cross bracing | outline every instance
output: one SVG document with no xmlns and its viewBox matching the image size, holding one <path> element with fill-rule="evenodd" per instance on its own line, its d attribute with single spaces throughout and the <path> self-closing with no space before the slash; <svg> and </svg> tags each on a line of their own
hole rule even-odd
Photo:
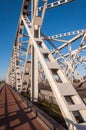
<svg viewBox="0 0 86 130">
<path fill-rule="evenodd" d="M 63 5 L 67 3 L 72 2 L 72 0 L 56 0 L 55 2 L 49 3 L 48 0 L 44 0 L 41 7 L 38 6 L 41 1 L 37 0 L 36 1 L 24 0 L 23 3 L 18 24 L 15 41 L 13 47 L 11 58 L 8 70 L 7 77 L 7 81 L 11 86 L 16 88 L 19 91 L 27 91 L 28 87 L 30 88 L 31 97 L 31 101 L 33 102 L 37 102 L 38 100 L 38 92 L 39 94 L 38 88 L 39 80 L 41 83 L 41 77 L 44 81 L 45 80 L 47 79 L 51 88 L 56 101 L 59 106 L 69 130 L 85 130 L 86 128 L 86 107 L 85 105 L 76 91 L 73 86 L 73 82 L 75 78 L 81 82 L 85 81 L 84 80 L 82 76 L 79 72 L 78 66 L 82 67 L 85 72 L 86 68 L 86 58 L 83 53 L 84 52 L 86 51 L 86 33 L 85 29 L 66 33 L 58 34 L 54 36 L 48 36 L 44 35 L 41 31 L 41 28 L 43 23 L 46 10 L 49 9 L 56 7 L 60 5 Z M 48 42 L 48 45 L 52 46 L 52 50 L 49 49 L 49 46 L 47 46 L 46 42 Z M 67 99 L 71 99 L 71 103 L 69 103 Z M 81 117 L 80 118 L 77 122 L 77 116 Z M 78 43 L 78 45 L 76 41 L 80 42 Z M 75 43 L 77 45 L 74 47 Z"/>
</svg>

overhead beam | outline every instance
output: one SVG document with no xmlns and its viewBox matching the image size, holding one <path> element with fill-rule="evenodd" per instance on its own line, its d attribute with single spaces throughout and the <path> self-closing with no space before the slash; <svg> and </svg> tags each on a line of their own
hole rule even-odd
<svg viewBox="0 0 86 130">
<path fill-rule="evenodd" d="M 46 10 L 47 9 L 49 9 L 54 8 L 61 5 L 66 4 L 75 0 L 55 0 L 57 1 L 47 4 Z M 39 7 L 38 6 L 38 10 L 40 13 L 43 9 L 43 6 Z M 32 11 L 28 12 L 28 15 L 31 15 L 32 13 Z M 48 0 L 46 0 L 46 1 L 47 1 Z"/>
<path fill-rule="evenodd" d="M 57 52 L 70 44 L 84 35 L 84 33 L 81 33 L 79 34 L 67 42 L 58 47 L 57 49 L 52 52 L 53 53 L 59 53 Z"/>
<path fill-rule="evenodd" d="M 75 35 L 86 32 L 86 29 L 81 29 L 83 30 L 78 30 L 70 32 L 62 33 L 63 34 L 58 34 L 51 36 L 47 36 L 48 39 L 52 40 L 58 38 L 65 37 L 73 35 Z M 45 38 L 46 40 L 46 37 Z"/>
<path fill-rule="evenodd" d="M 76 49 L 72 51 L 71 54 L 71 56 L 75 55 L 76 52 L 78 52 L 78 49 Z M 80 47 L 80 51 L 86 49 L 86 45 L 84 45 L 81 49 Z M 68 57 L 70 54 L 68 53 L 64 55 L 64 57 Z M 63 59 L 61 58 L 63 57 L 59 57 L 59 58 L 56 59 L 58 60 Z"/>
</svg>

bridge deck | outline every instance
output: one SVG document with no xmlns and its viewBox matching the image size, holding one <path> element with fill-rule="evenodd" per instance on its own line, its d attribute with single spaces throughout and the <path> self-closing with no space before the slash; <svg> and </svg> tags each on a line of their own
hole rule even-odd
<svg viewBox="0 0 86 130">
<path fill-rule="evenodd" d="M 47 129 L 39 120 L 32 111 L 29 110 L 31 109 L 28 109 L 24 102 L 20 99 L 20 97 L 16 94 L 6 85 L 3 85 L 5 86 L 1 89 L 3 90 L 0 90 L 0 130 L 45 130 Z"/>
</svg>

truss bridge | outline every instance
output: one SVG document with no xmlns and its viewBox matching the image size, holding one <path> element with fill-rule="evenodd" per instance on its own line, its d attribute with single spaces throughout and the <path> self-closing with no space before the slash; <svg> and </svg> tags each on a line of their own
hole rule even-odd
<svg viewBox="0 0 86 130">
<path fill-rule="evenodd" d="M 54 35 L 47 35 L 47 31 L 46 29 L 46 33 L 42 32 L 42 28 L 45 16 L 45 12 L 46 14 L 48 9 L 53 11 L 53 8 L 58 8 L 58 6 L 66 5 L 64 4 L 69 4 L 75 0 L 57 0 L 49 2 L 49 0 L 24 0 L 22 6 L 20 16 L 18 23 L 15 40 L 13 46 L 12 52 L 9 65 L 7 74 L 6 83 L 10 85 L 13 89 L 17 90 L 20 93 L 26 93 L 28 90 L 30 94 L 30 102 L 35 103 L 39 102 L 39 98 L 43 98 L 42 95 L 45 94 L 49 94 L 49 89 L 50 91 L 50 95 L 53 95 L 55 102 L 59 107 L 64 119 L 68 129 L 71 130 L 86 130 L 86 102 L 83 101 L 81 97 L 77 91 L 84 82 L 85 84 L 86 76 L 86 29 L 72 31 L 59 34 L 58 32 Z M 81 69 L 84 74 L 84 76 L 81 72 Z M 76 84 L 77 88 L 73 86 Z M 54 25 L 54 20 L 53 23 Z"/>
</svg>

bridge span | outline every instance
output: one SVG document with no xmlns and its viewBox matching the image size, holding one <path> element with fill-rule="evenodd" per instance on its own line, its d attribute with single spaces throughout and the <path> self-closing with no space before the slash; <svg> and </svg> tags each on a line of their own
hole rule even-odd
<svg viewBox="0 0 86 130">
<path fill-rule="evenodd" d="M 29 92 L 30 96 L 30 101 L 33 103 L 38 103 L 39 99 L 40 96 L 40 92 L 43 92 L 41 94 L 47 93 L 49 93 L 44 91 L 40 91 L 40 86 L 41 84 L 48 85 L 47 90 L 49 86 L 51 91 L 51 95 L 53 94 L 54 100 L 55 98 L 56 105 L 58 105 L 65 122 L 66 125 L 69 130 L 86 130 L 86 110 L 85 97 L 82 101 L 82 99 L 77 91 L 74 87 L 74 83 L 79 83 L 78 88 L 81 92 L 80 88 L 82 83 L 83 84 L 86 80 L 86 29 L 77 30 L 75 31 L 58 34 L 50 36 L 47 33 L 47 29 L 48 23 L 46 22 L 45 32 L 44 34 L 43 29 L 45 25 L 45 22 L 43 25 L 43 23 L 45 19 L 45 14 L 49 11 L 46 11 L 57 7 L 63 5 L 63 6 L 67 4 L 69 5 L 72 3 L 74 4 L 73 0 L 23 0 L 23 2 L 21 10 L 18 24 L 16 34 L 15 40 L 14 42 L 11 56 L 7 74 L 6 83 L 16 90 L 21 93 L 25 93 Z M 7 117 L 9 118 L 8 114 L 8 110 L 11 111 L 10 106 L 9 102 L 10 98 L 9 97 L 13 97 L 15 99 L 13 99 L 16 103 L 15 108 L 17 109 L 18 108 L 16 117 L 19 113 L 20 120 L 16 119 L 19 124 L 21 120 L 23 124 L 23 117 L 30 122 L 29 125 L 26 122 L 26 126 L 30 127 L 31 124 L 33 129 L 39 129 L 37 124 L 39 123 L 39 126 L 43 129 L 45 128 L 36 120 L 38 119 L 31 120 L 27 119 L 26 114 L 21 116 L 20 111 L 18 112 L 19 108 L 21 110 L 22 103 L 19 104 L 19 100 L 21 102 L 8 86 L 5 87 L 3 87 L 1 94 L 6 96 L 5 97 L 6 103 L 5 112 Z M 51 28 L 54 25 L 53 16 L 51 16 L 51 20 L 49 22 L 52 20 L 51 24 Z M 55 25 L 56 30 L 58 30 L 58 25 L 59 24 Z M 29 110 L 22 110 L 22 113 L 24 113 Z M 9 100 L 7 100 L 6 93 L 8 93 L 8 95 Z M 6 122 L 8 128 L 9 126 L 8 121 L 7 123 Z M 52 105 L 52 99 L 50 96 L 51 102 Z M 15 120 L 13 123 L 16 124 Z M 32 115 L 30 111 L 29 114 L 31 114 Z M 58 17 L 57 22 L 59 19 Z M 8 109 L 7 107 L 8 104 Z M 53 124 L 55 123 L 50 123 Z"/>
</svg>

